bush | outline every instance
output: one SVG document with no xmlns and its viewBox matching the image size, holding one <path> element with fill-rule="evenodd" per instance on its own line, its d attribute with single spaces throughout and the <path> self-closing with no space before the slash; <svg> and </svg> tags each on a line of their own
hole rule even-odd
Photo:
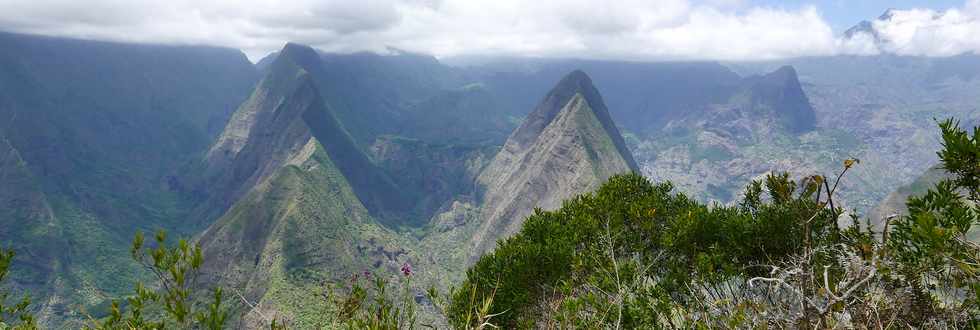
<svg viewBox="0 0 980 330">
<path fill-rule="evenodd" d="M 447 316 L 456 328 L 474 327 L 472 313 L 488 296 L 493 298 L 487 310 L 503 328 L 555 327 L 616 328 L 753 328 L 758 327 L 959 328 L 978 327 L 980 289 L 978 246 L 965 237 L 978 221 L 978 179 L 980 175 L 980 128 L 970 135 L 950 120 L 940 123 L 945 148 L 938 155 L 953 178 L 908 201 L 909 215 L 897 218 L 883 234 L 854 222 L 843 229 L 837 226 L 843 212 L 832 200 L 842 177 L 858 160 L 847 160 L 833 184 L 826 177 L 814 176 L 793 181 L 788 174 L 774 174 L 749 186 L 738 206 L 704 205 L 673 191 L 670 183 L 654 184 L 637 174 L 615 176 L 595 192 L 567 201 L 558 211 L 535 211 L 518 234 L 498 243 L 497 250 L 481 258 L 467 273 L 465 282 L 454 292 Z"/>
<path fill-rule="evenodd" d="M 192 246 L 184 239 L 178 240 L 176 246 L 168 247 L 166 233 L 161 230 L 155 236 L 155 247 L 145 247 L 143 233 L 136 233 L 131 248 L 131 256 L 157 279 L 157 289 L 150 289 L 137 281 L 134 295 L 126 299 L 126 308 L 121 308 L 118 301 L 112 302 L 110 315 L 103 320 L 93 320 L 87 328 L 103 330 L 121 329 L 222 329 L 227 318 L 227 312 L 223 306 L 223 292 L 221 288 L 214 289 L 210 301 L 199 302 L 194 299 L 198 297 L 195 291 L 197 287 L 196 279 L 198 272 L 204 261 L 199 246 Z"/>
</svg>

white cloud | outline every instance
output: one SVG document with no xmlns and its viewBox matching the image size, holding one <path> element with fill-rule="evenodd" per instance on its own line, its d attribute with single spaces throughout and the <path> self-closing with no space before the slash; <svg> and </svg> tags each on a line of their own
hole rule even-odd
<svg viewBox="0 0 980 330">
<path fill-rule="evenodd" d="M 978 48 L 976 17 L 980 16 L 980 0 L 971 0 L 963 8 L 942 13 L 925 10 L 899 12 L 893 23 L 875 24 L 894 44 L 880 50 L 871 38 L 839 39 L 814 6 L 792 10 L 751 6 L 742 0 L 633 0 L 611 1 L 573 0 L 309 0 L 287 1 L 265 0 L 155 0 L 0 0 L 0 30 L 120 41 L 217 45 L 241 48 L 254 60 L 281 47 L 286 40 L 304 43 L 329 51 L 383 50 L 386 46 L 443 56 L 479 54 L 655 60 L 680 59 L 745 60 L 840 54 L 872 54 L 882 50 L 917 55 L 949 54 Z"/>
<path fill-rule="evenodd" d="M 931 56 L 950 56 L 969 52 L 980 53 L 980 0 L 970 0 L 961 8 L 955 8 L 940 12 L 928 9 L 893 10 L 889 18 L 876 20 L 871 23 L 880 36 L 881 42 L 878 46 L 881 51 L 904 55 Z"/>
</svg>

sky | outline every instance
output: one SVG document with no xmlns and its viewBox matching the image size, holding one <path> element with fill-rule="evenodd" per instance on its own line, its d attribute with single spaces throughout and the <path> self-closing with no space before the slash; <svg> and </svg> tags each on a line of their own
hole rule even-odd
<svg viewBox="0 0 980 330">
<path fill-rule="evenodd" d="M 980 50 L 980 0 L 823 0 L 363 0 L 0 0 L 0 31 L 128 42 L 227 46 L 240 49 L 254 61 L 282 47 L 287 40 L 310 45 L 322 50 L 336 52 L 371 51 L 383 52 L 392 48 L 444 57 L 464 55 L 564 57 L 652 61 L 671 60 L 764 60 L 805 56 L 896 54 L 920 56 L 948 56 Z M 862 20 L 871 20 L 875 31 L 844 39 L 842 32 Z M 876 20 L 888 8 L 897 9 L 889 20 Z"/>
<path fill-rule="evenodd" d="M 829 25 L 837 31 L 843 31 L 861 21 L 876 18 L 882 14 L 888 9 L 909 9 L 916 8 L 931 9 L 937 11 L 944 11 L 952 8 L 961 7 L 965 2 L 961 0 L 828 0 L 822 1 L 790 0 L 766 0 L 764 1 L 748 1 L 748 3 L 758 6 L 765 6 L 781 8 L 798 8 L 808 5 L 813 5 L 818 8 Z"/>
</svg>

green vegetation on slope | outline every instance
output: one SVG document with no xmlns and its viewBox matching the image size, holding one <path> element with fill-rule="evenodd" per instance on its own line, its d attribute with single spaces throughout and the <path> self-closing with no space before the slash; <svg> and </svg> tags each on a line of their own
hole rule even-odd
<svg viewBox="0 0 980 330">
<path fill-rule="evenodd" d="M 187 235 L 199 229 L 185 222 L 196 195 L 185 184 L 180 168 L 200 156 L 237 104 L 245 97 L 257 77 L 255 70 L 240 51 L 225 48 L 125 44 L 0 33 L 0 143 L 0 189 L 0 244 L 17 249 L 10 278 L 11 285 L 32 291 L 36 303 L 38 323 L 51 327 L 70 327 L 65 321 L 85 317 L 76 311 L 125 292 L 127 280 L 142 276 L 129 258 L 115 256 L 134 231 L 161 227 Z"/>
</svg>

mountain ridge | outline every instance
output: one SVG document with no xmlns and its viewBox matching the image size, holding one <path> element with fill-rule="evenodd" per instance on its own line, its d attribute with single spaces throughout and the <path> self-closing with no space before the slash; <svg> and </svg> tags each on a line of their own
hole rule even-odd
<svg viewBox="0 0 980 330">
<path fill-rule="evenodd" d="M 484 188 L 482 198 L 481 224 L 471 240 L 470 260 L 473 261 L 493 246 L 497 239 L 504 238 L 516 232 L 525 218 L 534 208 L 552 209 L 557 207 L 562 201 L 578 192 L 587 191 L 596 187 L 607 178 L 615 174 L 639 171 L 634 160 L 622 144 L 622 138 L 614 127 L 610 131 L 611 120 L 598 92 L 591 84 L 591 79 L 581 71 L 573 71 L 560 81 L 511 136 L 477 180 Z"/>
</svg>

